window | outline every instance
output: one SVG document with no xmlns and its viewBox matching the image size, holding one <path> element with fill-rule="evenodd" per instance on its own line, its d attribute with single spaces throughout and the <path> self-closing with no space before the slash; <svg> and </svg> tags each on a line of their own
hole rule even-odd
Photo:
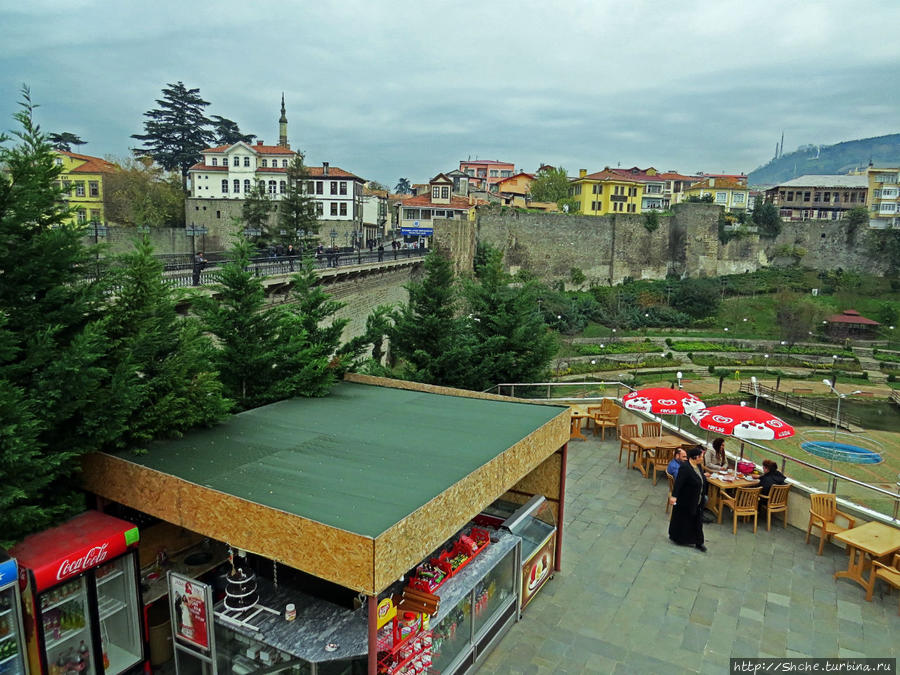
<svg viewBox="0 0 900 675">
<path fill-rule="evenodd" d="M 347 203 L 345 202 L 341 202 L 340 205 L 340 215 L 342 216 L 346 216 L 347 214 Z"/>
<path fill-rule="evenodd" d="M 316 194 L 319 195 L 323 194 L 323 182 L 321 181 L 317 181 L 316 184 Z"/>
<path fill-rule="evenodd" d="M 282 180 L 280 181 L 279 182 L 279 193 L 283 195 L 286 191 L 286 181 Z"/>
<path fill-rule="evenodd" d="M 805 202 L 809 202 L 811 193 L 809 191 L 805 191 L 803 194 L 803 201 Z"/>
<path fill-rule="evenodd" d="M 421 219 L 424 220 L 431 220 L 432 216 L 432 213 L 431 209 L 422 209 L 421 212 Z"/>
<path fill-rule="evenodd" d="M 83 209 L 79 209 L 77 212 L 77 222 L 80 224 L 85 224 L 87 221 L 86 211 Z"/>
<path fill-rule="evenodd" d="M 508 170 L 501 170 L 500 173 L 501 177 L 509 177 L 512 175 L 512 171 Z"/>
<path fill-rule="evenodd" d="M 443 186 L 441 189 L 441 198 L 444 199 L 449 199 L 450 195 L 450 191 L 449 186 Z"/>
<path fill-rule="evenodd" d="M 794 197 L 794 192 L 792 191 L 788 191 L 787 194 L 787 198 L 786 196 L 787 201 L 793 201 Z"/>
<path fill-rule="evenodd" d="M 240 193 L 240 186 L 241 184 L 239 179 L 234 179 L 233 182 L 233 192 L 236 194 Z"/>
<path fill-rule="evenodd" d="M 716 192 L 715 197 L 715 202 L 722 204 L 727 203 L 727 196 L 728 196 L 727 192 Z"/>
<path fill-rule="evenodd" d="M 316 210 L 316 214 L 319 216 L 323 215 L 324 211 L 324 204 L 321 202 L 316 202 L 315 206 Z"/>
<path fill-rule="evenodd" d="M 493 169 L 495 170 L 490 170 L 490 176 L 493 177 L 499 177 L 499 170 Z"/>
<path fill-rule="evenodd" d="M 743 193 L 733 193 L 733 202 L 736 204 L 740 203 L 742 205 L 745 201 L 745 194 Z"/>
<path fill-rule="evenodd" d="M 821 197 L 821 193 L 817 191 L 814 194 L 813 201 L 816 202 L 820 202 Z"/>
<path fill-rule="evenodd" d="M 89 193 L 91 197 L 99 197 L 99 181 L 89 181 Z"/>
<path fill-rule="evenodd" d="M 276 194 L 277 188 L 277 182 L 274 180 L 269 180 L 268 183 L 268 192 L 271 196 L 272 195 Z"/>
<path fill-rule="evenodd" d="M 786 199 L 786 193 L 784 190 L 780 190 L 779 193 L 779 198 L 781 201 L 785 201 Z"/>
<path fill-rule="evenodd" d="M 581 184 L 577 184 L 574 188 L 574 195 L 580 195 L 582 187 Z"/>
<path fill-rule="evenodd" d="M 217 166 L 217 158 L 212 158 L 211 161 L 211 165 L 213 166 Z"/>
<path fill-rule="evenodd" d="M 222 161 L 222 166 L 226 167 L 229 166 L 229 161 L 227 157 L 224 157 Z"/>
<path fill-rule="evenodd" d="M 228 185 L 228 180 L 226 179 L 222 179 L 221 184 L 221 189 L 222 193 L 227 193 L 229 192 Z"/>
<path fill-rule="evenodd" d="M 475 172 L 473 168 L 467 168 L 465 171 L 466 174 L 470 176 L 474 176 L 475 174 Z"/>
<path fill-rule="evenodd" d="M 61 166 L 63 165 L 63 161 L 62 158 L 58 157 L 56 157 L 55 160 L 55 165 L 57 166 Z"/>
<path fill-rule="evenodd" d="M 432 191 L 432 199 L 438 199 L 440 195 L 440 188 L 437 186 L 433 186 Z"/>
<path fill-rule="evenodd" d="M 330 215 L 335 216 L 339 215 L 338 214 L 338 204 L 335 202 L 330 202 Z"/>
<path fill-rule="evenodd" d="M 629 196 L 636 197 L 638 193 L 638 188 L 636 187 L 631 187 L 633 188 L 629 188 Z"/>
<path fill-rule="evenodd" d="M 414 220 L 419 218 L 419 209 L 403 209 L 403 220 Z"/>
<path fill-rule="evenodd" d="M 347 183 L 342 181 L 339 185 L 339 191 L 340 195 L 346 195 L 347 193 Z"/>
<path fill-rule="evenodd" d="M 824 196 L 823 201 L 827 203 L 831 202 L 831 193 L 826 191 L 825 193 L 824 191 Z"/>
<path fill-rule="evenodd" d="M 596 201 L 592 201 L 591 204 L 591 210 L 594 211 L 598 211 L 599 209 L 598 202 Z"/>
<path fill-rule="evenodd" d="M 337 183 L 337 181 L 331 181 L 330 184 L 330 195 L 334 195 L 338 194 Z"/>
<path fill-rule="evenodd" d="M 251 180 L 249 179 L 245 179 L 243 185 L 244 183 L 244 192 L 248 194 L 251 190 Z"/>
<path fill-rule="evenodd" d="M 851 192 L 849 196 L 849 200 L 852 204 L 853 203 L 857 201 L 857 193 L 853 192 Z"/>
<path fill-rule="evenodd" d="M 628 208 L 629 212 L 634 213 L 636 213 L 636 204 L 632 203 L 630 204 L 628 204 Z"/>
<path fill-rule="evenodd" d="M 287 168 L 288 164 L 288 160 L 286 159 L 282 159 L 282 168 Z"/>
<path fill-rule="evenodd" d="M 101 219 L 101 215 L 99 210 L 93 210 L 93 209 L 89 211 L 90 217 L 90 221 L 93 222 L 99 222 L 103 219 Z"/>
<path fill-rule="evenodd" d="M 221 218 L 221 212 L 222 211 L 218 210 L 216 212 L 216 218 L 219 219 Z"/>
<path fill-rule="evenodd" d="M 596 195 L 597 194 L 602 194 L 602 185 L 600 184 L 593 184 L 592 187 L 592 193 Z"/>
<path fill-rule="evenodd" d="M 75 181 L 75 195 L 78 197 L 85 197 L 85 187 L 83 181 Z"/>
<path fill-rule="evenodd" d="M 258 182 L 258 186 L 259 192 L 264 193 L 266 188 L 266 184 L 265 181 L 261 180 Z"/>
<path fill-rule="evenodd" d="M 244 156 L 243 161 L 243 166 L 245 167 L 249 167 L 250 165 L 250 157 L 248 156 Z"/>
</svg>

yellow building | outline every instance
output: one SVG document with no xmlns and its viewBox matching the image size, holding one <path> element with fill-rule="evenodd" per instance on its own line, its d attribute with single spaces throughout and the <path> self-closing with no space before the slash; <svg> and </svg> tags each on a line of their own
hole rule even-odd
<svg viewBox="0 0 900 675">
<path fill-rule="evenodd" d="M 56 151 L 56 163 L 62 170 L 59 179 L 65 192 L 68 205 L 74 210 L 73 221 L 82 224 L 92 222 L 105 223 L 105 217 L 103 201 L 103 176 L 117 170 L 117 166 L 100 158 L 64 151 Z"/>
<path fill-rule="evenodd" d="M 900 176 L 900 168 L 878 168 L 870 166 L 867 170 L 868 186 L 866 201 L 866 205 L 869 211 L 869 226 L 878 229 L 900 228 L 900 185 L 897 180 Z"/>
<path fill-rule="evenodd" d="M 578 201 L 580 213 L 587 215 L 603 215 L 621 213 L 629 213 L 634 214 L 642 212 L 641 206 L 644 190 L 644 183 L 616 173 L 607 167 L 603 170 L 589 175 L 583 168 L 579 172 L 579 177 L 570 183 L 570 196 Z"/>
<path fill-rule="evenodd" d="M 749 190 L 747 186 L 739 181 L 724 177 L 710 177 L 693 184 L 684 191 L 684 199 L 690 199 L 691 197 L 702 198 L 708 195 L 712 197 L 712 203 L 725 207 L 726 211 L 733 212 L 747 209 L 749 205 Z"/>
</svg>

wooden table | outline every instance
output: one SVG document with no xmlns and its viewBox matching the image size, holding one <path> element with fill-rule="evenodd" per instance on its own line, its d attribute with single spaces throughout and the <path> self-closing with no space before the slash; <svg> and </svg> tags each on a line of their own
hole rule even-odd
<svg viewBox="0 0 900 675">
<path fill-rule="evenodd" d="M 629 441 L 640 449 L 633 467 L 639 469 L 644 477 L 648 477 L 648 472 L 646 458 L 647 455 L 658 448 L 679 448 L 686 445 L 693 445 L 693 443 L 673 435 L 664 435 L 658 436 L 638 436 L 630 438 Z"/>
<path fill-rule="evenodd" d="M 722 523 L 722 516 L 721 493 L 731 489 L 746 487 L 752 487 L 759 484 L 759 479 L 746 479 L 739 477 L 734 480 L 724 480 L 714 474 L 706 479 L 711 488 L 706 508 L 716 514 L 718 523 Z"/>
<path fill-rule="evenodd" d="M 581 427 L 583 420 L 591 418 L 587 414 L 579 411 L 572 411 L 571 413 L 570 440 L 579 439 L 586 442 L 587 438 L 581 433 Z"/>
<path fill-rule="evenodd" d="M 886 558 L 900 549 L 900 529 L 889 526 L 879 522 L 870 522 L 833 535 L 833 539 L 843 541 L 847 546 L 849 554 L 848 569 L 839 571 L 834 574 L 834 578 L 849 578 L 859 583 L 864 588 L 868 589 L 873 580 L 864 577 L 864 572 L 871 568 L 870 557 L 877 560 Z"/>
</svg>

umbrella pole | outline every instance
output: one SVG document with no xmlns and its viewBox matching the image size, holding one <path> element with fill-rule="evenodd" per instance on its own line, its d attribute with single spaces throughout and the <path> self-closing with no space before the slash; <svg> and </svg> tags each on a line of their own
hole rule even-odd
<svg viewBox="0 0 900 675">
<path fill-rule="evenodd" d="M 740 454 L 739 461 L 743 460 L 744 458 L 744 443 L 745 442 L 741 441 L 740 448 Z M 735 476 L 737 475 L 738 467 L 737 466 L 738 462 L 735 462 L 735 466 L 734 470 L 735 472 Z"/>
</svg>

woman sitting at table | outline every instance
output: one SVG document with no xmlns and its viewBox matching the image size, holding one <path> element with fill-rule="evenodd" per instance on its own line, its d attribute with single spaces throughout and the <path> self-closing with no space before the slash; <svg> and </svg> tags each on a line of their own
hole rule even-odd
<svg viewBox="0 0 900 675">
<path fill-rule="evenodd" d="M 759 480 L 759 484 L 762 488 L 760 494 L 767 495 L 773 485 L 783 485 L 786 481 L 785 476 L 778 470 L 778 466 L 776 462 L 767 458 L 762 463 L 764 473 Z M 764 504 L 761 500 L 760 505 Z"/>
<path fill-rule="evenodd" d="M 705 468 L 710 471 L 728 471 L 728 461 L 724 449 L 724 439 L 720 437 L 713 440 L 712 446 L 707 448 L 705 452 L 704 459 Z"/>
<path fill-rule="evenodd" d="M 669 529 L 669 538 L 678 545 L 692 545 L 705 553 L 703 526 L 703 510 L 706 500 L 707 487 L 705 477 L 700 467 L 704 451 L 700 445 L 687 451 L 688 461 L 681 466 L 675 481 L 670 502 L 673 506 Z"/>
</svg>

